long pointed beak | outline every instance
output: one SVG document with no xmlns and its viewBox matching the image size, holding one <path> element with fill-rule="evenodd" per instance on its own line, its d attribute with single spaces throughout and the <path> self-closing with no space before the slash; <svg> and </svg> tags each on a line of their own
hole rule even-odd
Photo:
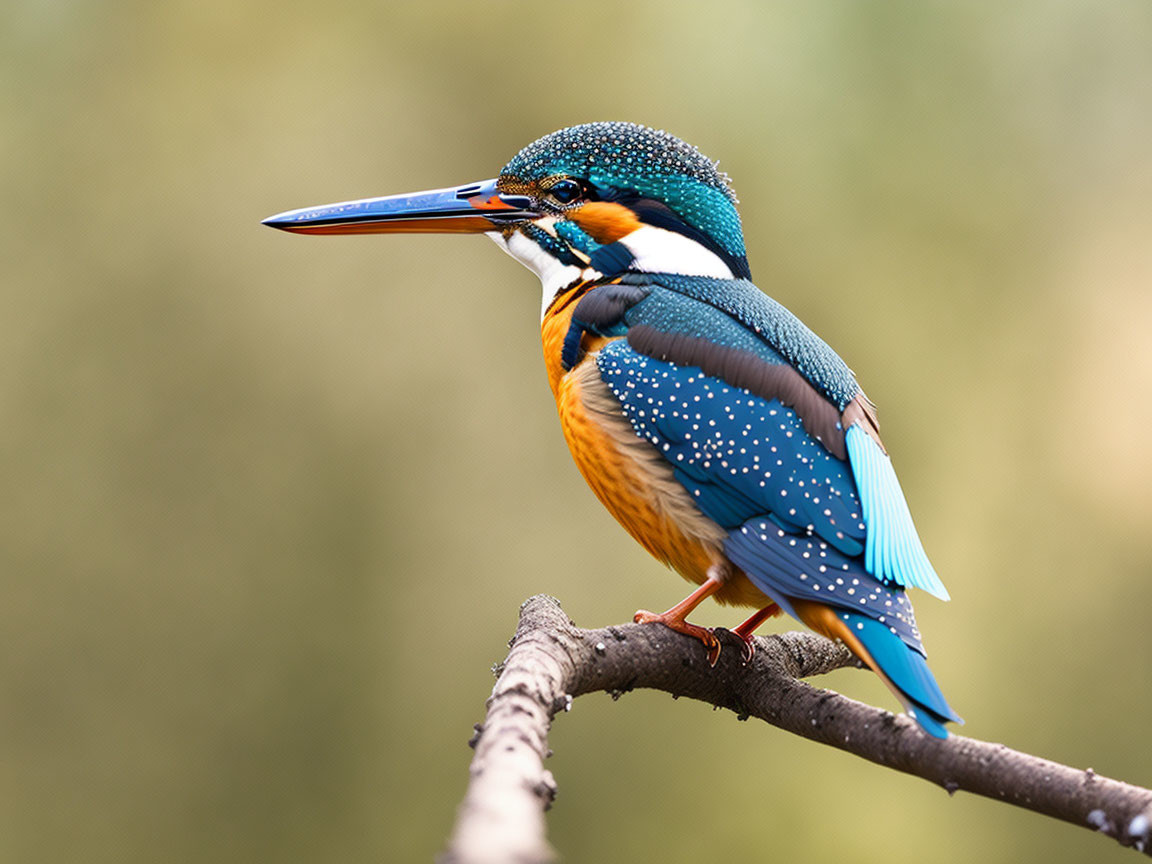
<svg viewBox="0 0 1152 864">
<path fill-rule="evenodd" d="M 294 233 L 312 234 L 413 233 L 478 233 L 498 230 L 509 223 L 534 219 L 540 215 L 529 196 L 498 193 L 495 179 L 457 187 L 407 194 L 357 200 L 287 211 L 264 220 L 262 224 Z"/>
</svg>

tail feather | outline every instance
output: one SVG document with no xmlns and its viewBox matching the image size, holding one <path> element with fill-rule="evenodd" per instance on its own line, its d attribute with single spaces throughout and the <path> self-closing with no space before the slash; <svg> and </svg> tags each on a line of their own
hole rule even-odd
<svg viewBox="0 0 1152 864">
<path fill-rule="evenodd" d="M 947 728 L 943 725 L 946 721 L 938 717 L 922 706 L 915 706 L 910 704 L 906 706 L 908 715 L 915 720 L 925 732 L 938 739 L 946 739 L 949 735 Z"/>
<path fill-rule="evenodd" d="M 823 604 L 799 601 L 794 603 L 798 617 L 811 628 L 829 637 L 841 640 L 879 675 L 905 707 L 912 718 L 928 733 L 938 738 L 946 738 L 948 734 L 944 722 L 964 722 L 948 704 L 923 655 L 909 646 L 886 626 L 873 619 L 854 613 L 837 610 Z"/>
<path fill-rule="evenodd" d="M 849 631 L 853 633 L 873 660 L 878 671 L 905 705 L 910 715 L 929 733 L 941 738 L 948 737 L 943 722 L 963 723 L 962 719 L 947 702 L 924 657 L 910 648 L 884 625 L 872 619 L 851 612 L 839 615 Z"/>
</svg>

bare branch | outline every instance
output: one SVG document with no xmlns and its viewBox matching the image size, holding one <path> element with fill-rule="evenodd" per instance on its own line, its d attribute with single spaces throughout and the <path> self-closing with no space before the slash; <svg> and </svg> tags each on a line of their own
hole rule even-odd
<svg viewBox="0 0 1152 864">
<path fill-rule="evenodd" d="M 845 648 L 811 633 L 788 633 L 757 639 L 757 652 L 750 665 L 742 664 L 739 641 L 718 631 L 727 648 L 715 668 L 709 667 L 699 642 L 659 626 L 630 624 L 593 630 L 576 628 L 554 598 L 539 594 L 522 604 L 518 628 L 489 701 L 486 722 L 477 728 L 471 780 L 442 864 L 533 864 L 555 860 L 547 841 L 543 814 L 554 796 L 555 782 L 542 763 L 549 753 L 546 737 L 553 717 L 583 693 L 603 690 L 615 695 L 637 688 L 652 688 L 718 705 L 894 769 L 930 780 L 950 792 L 969 791 L 1095 830 L 1152 857 L 1152 791 L 1019 752 L 1001 745 L 954 735 L 942 741 L 923 734 L 912 720 L 803 683 L 801 678 L 859 664 Z"/>
</svg>

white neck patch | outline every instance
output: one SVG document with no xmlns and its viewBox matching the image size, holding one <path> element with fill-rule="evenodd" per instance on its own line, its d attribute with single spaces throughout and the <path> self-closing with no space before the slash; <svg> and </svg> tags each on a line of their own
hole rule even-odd
<svg viewBox="0 0 1152 864">
<path fill-rule="evenodd" d="M 733 279 L 734 275 L 724 260 L 699 243 L 681 234 L 654 226 L 644 225 L 619 240 L 633 253 L 635 259 L 629 268 L 641 272 L 657 272 L 728 279 Z"/>
</svg>

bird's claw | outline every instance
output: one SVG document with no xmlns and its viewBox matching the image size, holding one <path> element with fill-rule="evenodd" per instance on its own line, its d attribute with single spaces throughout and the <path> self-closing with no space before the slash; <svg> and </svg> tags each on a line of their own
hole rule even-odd
<svg viewBox="0 0 1152 864">
<path fill-rule="evenodd" d="M 655 613 L 645 610 L 638 610 L 634 615 L 633 619 L 634 623 L 645 624 L 658 623 L 675 631 L 689 636 L 702 642 L 706 649 L 709 665 L 713 668 L 717 664 L 721 650 L 721 643 L 714 634 L 713 629 L 692 624 L 682 618 L 666 613 Z"/>
<path fill-rule="evenodd" d="M 721 653 L 721 643 L 712 635 L 713 644 L 709 645 L 705 641 L 705 645 L 707 652 L 707 656 L 710 667 L 714 668 L 717 664 Z"/>
<path fill-rule="evenodd" d="M 755 651 L 754 637 L 750 634 L 745 634 L 738 629 L 716 628 L 740 640 L 741 644 L 741 663 L 745 665 L 749 664 L 754 657 Z"/>
<path fill-rule="evenodd" d="M 745 635 L 741 633 L 733 633 L 742 641 L 742 663 L 747 664 L 753 660 L 755 653 L 755 647 L 754 638 L 751 634 Z"/>
</svg>

